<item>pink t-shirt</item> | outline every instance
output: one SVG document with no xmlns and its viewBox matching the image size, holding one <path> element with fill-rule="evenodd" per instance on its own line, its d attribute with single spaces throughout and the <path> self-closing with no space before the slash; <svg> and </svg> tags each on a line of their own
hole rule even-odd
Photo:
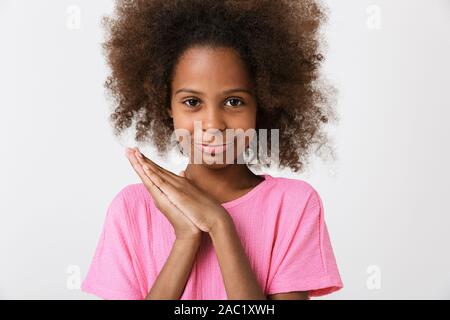
<svg viewBox="0 0 450 320">
<path fill-rule="evenodd" d="M 264 180 L 250 191 L 237 199 L 221 204 L 231 216 L 253 270 L 261 287 L 266 294 L 271 294 L 296 291 L 309 291 L 309 297 L 324 295 L 343 288 L 324 217 L 324 208 L 320 197 L 315 189 L 308 183 L 302 180 L 278 177 L 263 174 Z M 174 229 L 165 216 L 156 208 L 151 196 L 143 183 L 127 185 L 114 197 L 107 211 L 102 232 L 87 275 L 82 284 L 82 290 L 105 299 L 145 299 L 170 253 L 175 237 Z M 209 299 L 226 300 L 227 296 L 214 247 L 209 236 L 204 234 L 201 245 L 181 299 L 202 300 Z"/>
</svg>

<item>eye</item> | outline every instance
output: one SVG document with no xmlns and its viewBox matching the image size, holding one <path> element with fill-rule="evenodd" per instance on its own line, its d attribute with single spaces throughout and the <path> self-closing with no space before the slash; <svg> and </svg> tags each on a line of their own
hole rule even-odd
<svg viewBox="0 0 450 320">
<path fill-rule="evenodd" d="M 226 101 L 229 102 L 231 101 L 235 103 L 239 103 L 240 102 L 242 106 L 245 103 L 241 100 L 237 98 L 232 98 Z M 235 105 L 235 104 L 233 105 L 232 103 L 231 107 L 238 107 L 241 105 Z"/>
<path fill-rule="evenodd" d="M 188 107 L 190 108 L 194 108 L 198 105 L 193 105 L 189 102 L 198 102 L 198 100 L 193 98 L 189 98 L 191 99 L 188 99 L 182 102 Z M 188 102 L 188 104 L 185 103 Z"/>
</svg>

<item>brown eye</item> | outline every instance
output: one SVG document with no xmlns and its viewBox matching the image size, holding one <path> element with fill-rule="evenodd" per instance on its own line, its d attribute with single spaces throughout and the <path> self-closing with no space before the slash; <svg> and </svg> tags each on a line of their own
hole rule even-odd
<svg viewBox="0 0 450 320">
<path fill-rule="evenodd" d="M 189 102 L 198 102 L 198 100 L 196 99 L 190 98 L 192 99 L 188 99 L 183 102 L 184 104 L 190 108 L 195 108 L 196 106 L 197 105 L 193 105 Z M 189 104 L 186 104 L 187 103 Z"/>
<path fill-rule="evenodd" d="M 244 104 L 242 100 L 236 98 L 232 98 L 226 101 L 228 102 L 232 102 L 231 108 L 232 107 L 238 107 L 241 105 L 237 104 L 240 102 L 242 106 Z"/>
</svg>

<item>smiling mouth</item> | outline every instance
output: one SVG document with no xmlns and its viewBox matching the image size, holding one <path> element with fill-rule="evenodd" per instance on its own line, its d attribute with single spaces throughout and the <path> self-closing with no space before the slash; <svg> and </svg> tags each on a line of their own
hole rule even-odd
<svg viewBox="0 0 450 320">
<path fill-rule="evenodd" d="M 204 152 L 210 154 L 216 154 L 224 152 L 228 147 L 232 143 L 220 144 L 215 145 L 209 144 L 205 144 L 195 143 L 195 146 Z"/>
</svg>

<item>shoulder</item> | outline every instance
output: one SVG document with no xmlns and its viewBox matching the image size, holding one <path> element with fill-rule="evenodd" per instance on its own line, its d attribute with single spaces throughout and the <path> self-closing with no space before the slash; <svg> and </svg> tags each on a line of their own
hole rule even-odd
<svg viewBox="0 0 450 320">
<path fill-rule="evenodd" d="M 137 201 L 148 201 L 150 197 L 144 184 L 142 183 L 132 183 L 134 184 L 129 184 L 123 187 L 116 193 L 115 198 L 116 199 L 120 201 L 124 202 L 128 204 L 132 204 Z"/>
<path fill-rule="evenodd" d="M 312 210 L 312 209 L 322 205 L 322 201 L 318 191 L 312 184 L 302 179 L 279 177 L 272 177 L 272 186 L 270 193 L 275 194 L 280 207 L 280 214 L 289 220 L 296 219 L 307 216 L 311 217 L 320 213 L 319 210 Z"/>
<path fill-rule="evenodd" d="M 296 203 L 301 203 L 314 205 L 319 203 L 320 199 L 319 194 L 317 190 L 313 185 L 308 182 L 304 180 L 295 178 L 277 177 L 272 177 L 272 182 L 273 188 L 271 191 L 276 193 L 281 194 L 286 201 L 293 201 Z"/>
</svg>

